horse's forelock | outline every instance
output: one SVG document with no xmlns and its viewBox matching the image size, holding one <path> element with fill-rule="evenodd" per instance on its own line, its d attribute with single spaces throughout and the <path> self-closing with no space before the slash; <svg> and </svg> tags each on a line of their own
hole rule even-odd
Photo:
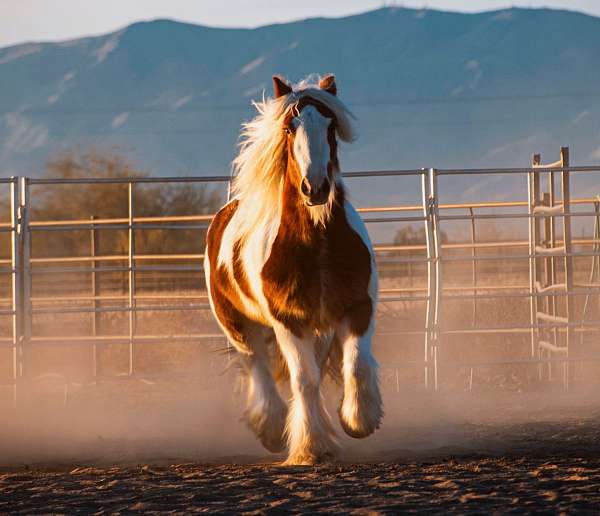
<svg viewBox="0 0 600 516">
<path fill-rule="evenodd" d="M 291 94 L 286 97 L 285 110 L 287 113 L 296 106 L 300 109 L 308 104 L 313 105 L 319 109 L 323 115 L 334 119 L 336 124 L 336 130 L 340 139 L 346 142 L 353 142 L 356 138 L 356 131 L 354 125 L 355 116 L 351 112 L 339 98 L 313 84 L 306 85 L 303 81 Z"/>
</svg>

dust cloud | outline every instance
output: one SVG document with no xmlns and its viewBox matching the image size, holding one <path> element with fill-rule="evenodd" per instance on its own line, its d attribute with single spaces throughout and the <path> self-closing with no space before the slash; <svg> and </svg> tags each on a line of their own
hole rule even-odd
<svg viewBox="0 0 600 516">
<path fill-rule="evenodd" d="M 235 369 L 226 371 L 220 354 L 220 369 L 197 370 L 197 377 L 178 381 L 118 380 L 91 385 L 73 383 L 67 388 L 60 378 L 50 376 L 40 379 L 23 393 L 16 409 L 5 404 L 0 432 L 0 465 L 4 467 L 87 465 L 202 462 L 227 463 L 270 463 L 280 461 L 284 456 L 268 454 L 241 421 L 243 398 Z M 341 393 L 339 387 L 328 380 L 323 388 L 328 410 L 334 419 L 343 450 L 341 459 L 347 461 L 385 461 L 411 458 L 504 453 L 520 447 L 530 439 L 553 439 L 547 431 L 557 425 L 600 418 L 600 399 L 589 385 L 576 384 L 567 394 L 560 384 L 546 382 L 522 391 L 476 388 L 471 391 L 449 387 L 436 393 L 426 392 L 422 387 L 402 384 L 403 374 L 398 372 L 400 383 L 396 382 L 395 369 L 385 367 L 389 360 L 382 351 L 379 357 L 382 366 L 382 380 L 386 415 L 381 429 L 368 439 L 356 440 L 345 436 L 337 423 L 336 410 Z"/>
</svg>

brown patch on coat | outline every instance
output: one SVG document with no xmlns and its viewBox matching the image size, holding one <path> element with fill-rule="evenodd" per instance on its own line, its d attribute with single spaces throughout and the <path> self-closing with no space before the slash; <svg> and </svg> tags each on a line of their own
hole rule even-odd
<svg viewBox="0 0 600 516">
<path fill-rule="evenodd" d="M 288 138 L 287 167 L 283 190 L 281 223 L 269 257 L 262 270 L 263 288 L 272 315 L 298 337 L 305 329 L 324 330 L 348 317 L 352 333 L 363 335 L 368 329 L 373 309 L 368 290 L 372 271 L 370 252 L 360 237 L 350 226 L 346 218 L 344 206 L 345 192 L 337 185 L 331 216 L 325 227 L 316 227 L 299 192 L 301 174 L 292 153 L 294 134 L 290 130 Z M 335 119 L 332 112 L 312 98 L 301 98 L 298 104 L 298 110 L 307 105 L 314 105 L 325 116 L 327 111 L 332 122 L 328 135 L 330 147 L 330 162 L 327 167 L 331 178 L 339 168 L 335 135 Z"/>
<path fill-rule="evenodd" d="M 243 240 L 238 238 L 233 247 L 232 268 L 234 279 L 242 293 L 251 300 L 254 300 L 254 296 L 250 287 L 241 256 L 241 252 L 243 247 Z"/>
<path fill-rule="evenodd" d="M 239 344 L 241 349 L 250 352 L 244 333 L 244 327 L 248 320 L 243 313 L 241 301 L 226 267 L 218 264 L 218 258 L 224 232 L 226 228 L 238 207 L 238 201 L 234 200 L 224 207 L 215 215 L 209 228 L 207 238 L 207 250 L 210 266 L 210 293 L 216 317 L 229 334 L 229 336 Z"/>
<path fill-rule="evenodd" d="M 344 195 L 342 191 L 340 205 L 336 204 L 333 210 L 332 216 L 325 228 L 325 240 L 327 244 L 323 267 L 327 272 L 324 276 L 323 288 L 330 294 L 325 296 L 325 304 L 328 315 L 337 321 L 348 318 L 351 332 L 356 335 L 362 335 L 368 330 L 373 310 L 372 301 L 368 291 L 372 272 L 371 267 L 371 254 L 361 237 L 354 231 L 348 223 L 343 206 Z"/>
<path fill-rule="evenodd" d="M 289 177 L 293 171 L 288 170 L 283 192 L 282 218 L 279 230 L 271 249 L 269 257 L 262 269 L 263 291 L 267 300 L 271 314 L 295 334 L 300 337 L 304 328 L 319 326 L 317 305 L 320 301 L 320 282 L 318 266 L 318 258 L 315 253 L 319 236 L 314 230 L 314 225 L 302 206 L 296 189 Z"/>
<path fill-rule="evenodd" d="M 335 172 L 339 171 L 339 162 L 337 152 L 337 140 L 335 134 L 336 129 L 333 123 L 328 127 L 328 141 L 330 148 L 330 159 L 328 163 L 328 173 L 330 181 L 333 181 L 333 176 Z"/>
</svg>

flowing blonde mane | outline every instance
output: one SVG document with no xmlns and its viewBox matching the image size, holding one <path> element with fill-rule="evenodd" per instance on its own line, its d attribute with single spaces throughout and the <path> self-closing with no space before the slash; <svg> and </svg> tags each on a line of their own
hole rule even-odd
<svg viewBox="0 0 600 516">
<path fill-rule="evenodd" d="M 238 156 L 233 161 L 233 174 L 232 193 L 239 201 L 238 213 L 240 222 L 245 229 L 251 229 L 261 222 L 269 220 L 278 220 L 281 189 L 286 168 L 286 138 L 283 125 L 287 114 L 298 102 L 301 98 L 308 96 L 321 103 L 331 110 L 335 116 L 338 137 L 343 141 L 352 142 L 356 136 L 353 121 L 354 117 L 345 105 L 336 97 L 318 87 L 318 80 L 311 76 L 295 86 L 293 92 L 277 99 L 269 98 L 253 103 L 258 112 L 257 116 L 242 126 Z"/>
</svg>

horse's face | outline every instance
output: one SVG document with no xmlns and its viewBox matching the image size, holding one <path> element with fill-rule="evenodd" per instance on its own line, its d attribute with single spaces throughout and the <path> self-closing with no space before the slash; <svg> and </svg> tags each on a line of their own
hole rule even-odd
<svg viewBox="0 0 600 516">
<path fill-rule="evenodd" d="M 295 164 L 294 180 L 301 195 L 306 205 L 313 206 L 325 204 L 329 200 L 335 173 L 337 169 L 337 156 L 335 130 L 335 121 L 333 113 L 324 106 L 309 99 L 301 98 L 286 121 L 284 129 L 287 133 L 288 143 L 288 151 Z M 334 95 L 336 91 L 334 76 L 329 76 L 320 82 L 320 87 Z M 278 78 L 274 78 L 276 95 L 282 91 L 278 89 Z M 284 90 L 290 93 L 291 89 L 287 84 L 283 83 L 290 90 Z"/>
<path fill-rule="evenodd" d="M 326 203 L 330 194 L 333 169 L 331 161 L 331 151 L 328 134 L 333 125 L 332 119 L 322 115 L 314 105 L 306 105 L 298 115 L 292 118 L 286 129 L 289 135 L 291 151 L 295 160 L 299 174 L 299 189 L 307 205 L 312 206 Z"/>
</svg>

